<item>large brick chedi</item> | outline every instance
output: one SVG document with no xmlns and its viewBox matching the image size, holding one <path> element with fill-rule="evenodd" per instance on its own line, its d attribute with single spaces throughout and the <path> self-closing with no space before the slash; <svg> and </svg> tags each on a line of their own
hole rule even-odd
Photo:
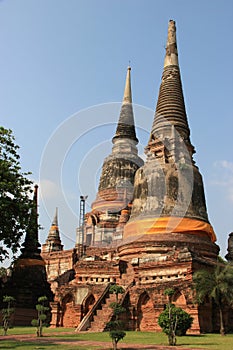
<svg viewBox="0 0 233 350">
<path fill-rule="evenodd" d="M 119 256 L 133 266 L 136 273 L 135 278 L 135 286 L 131 288 L 131 299 L 135 293 L 140 294 L 146 287 L 147 293 L 145 304 L 148 305 L 148 322 L 153 319 L 157 323 L 158 310 L 163 307 L 159 301 L 166 288 L 173 287 L 176 291 L 175 303 L 182 307 L 194 317 L 192 331 L 196 332 L 200 330 L 212 331 L 215 327 L 212 317 L 213 310 L 212 305 L 208 304 L 200 308 L 193 303 L 192 284 L 192 276 L 195 271 L 201 268 L 211 269 L 215 265 L 219 249 L 215 242 L 216 238 L 212 227 L 209 222 L 206 207 L 202 178 L 198 168 L 193 160 L 194 148 L 190 140 L 190 131 L 187 119 L 178 60 L 178 54 L 176 40 L 176 29 L 175 22 L 171 20 L 169 24 L 164 66 L 155 115 L 148 144 L 145 150 L 146 158 L 145 164 L 137 171 L 135 176 L 133 205 L 130 218 L 124 228 L 123 241 L 119 249 Z M 137 323 L 140 329 L 150 329 L 149 322 L 146 326 L 145 321 Z M 157 300 L 157 306 L 150 308 L 150 304 L 153 300 Z M 138 321 L 140 317 L 138 313 L 137 317 Z"/>
<path fill-rule="evenodd" d="M 145 151 L 147 157 L 144 166 L 137 171 L 135 178 L 133 206 L 130 219 L 125 228 L 124 237 L 124 242 L 135 240 L 154 241 L 182 242 L 193 247 L 197 244 L 199 253 L 215 258 L 218 250 L 214 243 L 216 239 L 213 229 L 209 222 L 206 207 L 202 178 L 193 158 L 195 151 L 190 139 L 190 133 L 186 113 L 182 89 L 176 41 L 176 29 L 174 21 L 170 21 L 169 26 L 164 67 L 156 110 L 150 138 Z"/>
</svg>

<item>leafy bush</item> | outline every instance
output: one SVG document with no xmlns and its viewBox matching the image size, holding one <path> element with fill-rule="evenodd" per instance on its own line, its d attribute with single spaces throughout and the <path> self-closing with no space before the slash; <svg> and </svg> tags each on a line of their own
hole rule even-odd
<svg viewBox="0 0 233 350">
<path fill-rule="evenodd" d="M 126 311 L 124 307 L 118 302 L 118 294 L 123 294 L 124 292 L 124 288 L 115 284 L 111 286 L 109 290 L 110 294 L 115 294 L 116 298 L 116 302 L 112 302 L 109 307 L 113 309 L 113 319 L 109 322 L 106 324 L 106 328 L 109 332 L 109 336 L 111 337 L 113 346 L 113 350 L 117 350 L 117 343 L 121 340 L 126 336 L 126 333 L 121 329 L 124 327 L 124 323 L 119 319 L 119 316 Z"/>
<path fill-rule="evenodd" d="M 193 321 L 193 317 L 192 317 L 180 307 L 176 307 L 173 303 L 170 306 L 170 320 L 169 317 L 169 306 L 167 305 L 165 310 L 161 313 L 158 319 L 158 323 L 159 325 L 162 329 L 165 334 L 169 335 L 170 330 L 172 325 L 173 330 L 174 328 L 175 330 L 175 335 L 181 336 L 185 335 L 187 331 L 191 326 Z"/>
<path fill-rule="evenodd" d="M 7 332 L 10 326 L 10 324 L 11 318 L 15 311 L 15 308 L 11 306 L 15 301 L 15 299 L 11 296 L 7 296 L 7 295 L 3 297 L 3 303 L 4 303 L 6 307 L 2 309 L 2 315 L 3 325 L 4 335 L 7 335 Z"/>
<path fill-rule="evenodd" d="M 46 296 L 42 296 L 38 298 L 38 304 L 36 305 L 37 315 L 38 313 L 38 318 L 31 321 L 32 326 L 36 327 L 37 331 L 37 333 L 36 331 L 38 337 L 42 337 L 42 334 L 43 326 L 45 326 L 45 322 L 47 318 L 47 314 L 49 310 L 49 307 L 45 305 L 49 304 L 48 303 L 48 300 Z"/>
<path fill-rule="evenodd" d="M 117 343 L 121 340 L 126 336 L 126 332 L 125 332 L 121 330 L 111 330 L 110 335 L 111 339 L 112 337 L 113 345 L 113 349 L 116 350 L 117 348 Z"/>
</svg>

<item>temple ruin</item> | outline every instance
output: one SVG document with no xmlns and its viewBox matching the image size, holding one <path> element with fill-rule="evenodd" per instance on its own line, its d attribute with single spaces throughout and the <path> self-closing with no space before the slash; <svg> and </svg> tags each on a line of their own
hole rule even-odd
<svg viewBox="0 0 233 350">
<path fill-rule="evenodd" d="M 192 281 L 193 274 L 200 269 L 214 269 L 220 248 L 215 244 L 216 236 L 208 218 L 202 176 L 193 158 L 195 151 L 190 138 L 190 130 L 185 107 L 178 57 L 175 23 L 172 19 L 169 23 L 164 65 L 156 109 L 149 139 L 145 149 L 145 163 L 138 155 L 136 131 L 134 121 L 131 86 L 131 67 L 127 68 L 125 87 L 121 109 L 110 155 L 104 160 L 97 193 L 90 212 L 85 215 L 84 227 L 78 230 L 76 245 L 71 250 L 64 250 L 60 237 L 58 223 L 58 215 L 57 210 L 46 241 L 42 246 L 41 265 L 46 267 L 47 278 L 54 296 L 51 306 L 51 327 L 74 327 L 79 331 L 104 331 L 107 322 L 111 320 L 113 310 L 109 307 L 113 297 L 109 292 L 110 287 L 114 282 L 123 287 L 125 292 L 120 296 L 120 302 L 125 308 L 124 320 L 127 330 L 159 331 L 158 318 L 168 300 L 163 292 L 169 287 L 175 290 L 173 301 L 176 306 L 180 306 L 192 316 L 194 320 L 190 333 L 215 332 L 218 328 L 216 315 L 218 311 L 215 305 L 209 300 L 199 307 L 195 302 Z M 231 233 L 228 255 L 229 261 L 233 259 Z"/>
</svg>

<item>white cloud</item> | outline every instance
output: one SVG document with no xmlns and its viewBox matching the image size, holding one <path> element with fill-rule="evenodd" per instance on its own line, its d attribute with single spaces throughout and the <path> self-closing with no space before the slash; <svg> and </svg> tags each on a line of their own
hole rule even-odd
<svg viewBox="0 0 233 350">
<path fill-rule="evenodd" d="M 229 161 L 224 160 L 219 162 L 222 166 L 222 167 L 229 170 L 232 174 L 233 176 L 233 162 L 229 162 Z"/>
<path fill-rule="evenodd" d="M 211 184 L 218 186 L 225 187 L 227 191 L 227 197 L 232 203 L 233 201 L 233 162 L 231 162 L 226 160 L 222 160 L 220 161 L 216 161 L 214 164 L 215 171 L 214 174 L 214 179 Z"/>
<path fill-rule="evenodd" d="M 233 202 L 233 188 L 231 188 L 230 191 L 229 195 L 229 199 Z"/>
<path fill-rule="evenodd" d="M 44 199 L 42 200 L 57 198 L 60 191 L 55 183 L 50 180 L 46 179 L 42 179 L 44 180 L 40 180 L 39 186 L 40 190 L 39 192 L 40 198 Z"/>
</svg>

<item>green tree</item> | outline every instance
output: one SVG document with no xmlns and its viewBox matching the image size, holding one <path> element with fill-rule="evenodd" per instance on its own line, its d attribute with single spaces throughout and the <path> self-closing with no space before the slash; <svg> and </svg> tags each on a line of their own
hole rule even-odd
<svg viewBox="0 0 233 350">
<path fill-rule="evenodd" d="M 173 304 L 171 304 L 170 309 L 170 311 L 167 304 L 166 307 L 164 311 L 160 314 L 158 321 L 159 325 L 163 330 L 165 334 L 169 335 L 170 330 L 171 328 L 174 330 L 175 336 L 182 336 L 186 334 L 187 330 L 191 327 L 193 320 L 193 318 L 186 312 L 181 308 L 177 307 Z"/>
<path fill-rule="evenodd" d="M 176 345 L 176 335 L 185 335 L 187 330 L 192 326 L 193 318 L 189 314 L 182 309 L 172 304 L 172 299 L 175 293 L 174 289 L 167 288 L 164 293 L 168 298 L 168 303 L 164 311 L 159 315 L 158 322 L 159 326 L 161 327 L 163 331 L 168 337 L 169 345 L 174 346 Z"/>
<path fill-rule="evenodd" d="M 11 296 L 7 296 L 7 295 L 3 297 L 3 303 L 7 306 L 1 310 L 2 314 L 3 325 L 4 335 L 7 335 L 7 332 L 10 326 L 10 324 L 11 318 L 15 311 L 15 307 L 14 309 L 13 304 L 15 301 L 15 299 Z"/>
<path fill-rule="evenodd" d="M 124 307 L 119 303 L 119 299 L 118 295 L 124 293 L 124 288 L 116 284 L 115 284 L 110 287 L 109 292 L 116 295 L 116 302 L 111 303 L 110 306 L 113 310 L 113 319 L 109 322 L 107 323 L 106 328 L 109 332 L 109 334 L 112 340 L 113 346 L 113 350 L 116 350 L 118 342 L 123 339 L 126 335 L 126 333 L 121 329 L 124 327 L 124 323 L 119 319 L 120 314 L 124 313 L 126 311 Z"/>
<path fill-rule="evenodd" d="M 223 259 L 219 258 L 216 267 L 212 270 L 200 270 L 194 273 L 193 277 L 194 287 L 196 291 L 196 299 L 199 304 L 203 303 L 207 297 L 212 298 L 215 302 L 219 308 L 220 328 L 220 334 L 225 336 L 225 330 L 223 317 L 223 313 L 224 305 L 228 304 L 229 306 L 233 306 L 233 266 L 226 263 Z"/>
<path fill-rule="evenodd" d="M 7 281 L 7 269 L 3 267 L 1 267 L 0 270 L 0 281 L 4 282 L 3 283 Z"/>
<path fill-rule="evenodd" d="M 126 335 L 126 333 L 124 331 L 120 330 L 111 330 L 110 332 L 110 336 L 112 340 L 113 344 L 113 350 L 117 350 L 117 345 L 119 341 L 123 339 Z"/>
<path fill-rule="evenodd" d="M 118 304 L 119 294 L 123 294 L 124 293 L 124 289 L 123 287 L 116 284 L 114 284 L 110 286 L 109 291 L 110 294 L 115 294 L 116 296 L 116 301 Z"/>
<path fill-rule="evenodd" d="M 47 314 L 49 310 L 48 304 L 48 300 L 46 296 L 42 296 L 38 298 L 38 303 L 36 306 L 38 317 L 37 319 L 33 319 L 31 323 L 32 325 L 32 326 L 36 327 L 36 333 L 38 337 L 42 337 L 43 335 L 42 333 L 43 329 L 43 325 L 44 327 L 46 323 L 45 322 L 47 318 Z"/>
<path fill-rule="evenodd" d="M 32 207 L 32 201 L 30 198 L 31 188 L 32 182 L 26 177 L 30 173 L 22 173 L 20 163 L 20 157 L 18 153 L 19 146 L 15 145 L 15 139 L 11 131 L 0 126 L 0 214 L 0 261 L 1 261 L 8 256 L 8 249 L 10 249 L 14 255 L 17 251 L 20 245 L 20 240 L 23 234 L 26 230 L 29 219 L 30 211 Z"/>
</svg>

